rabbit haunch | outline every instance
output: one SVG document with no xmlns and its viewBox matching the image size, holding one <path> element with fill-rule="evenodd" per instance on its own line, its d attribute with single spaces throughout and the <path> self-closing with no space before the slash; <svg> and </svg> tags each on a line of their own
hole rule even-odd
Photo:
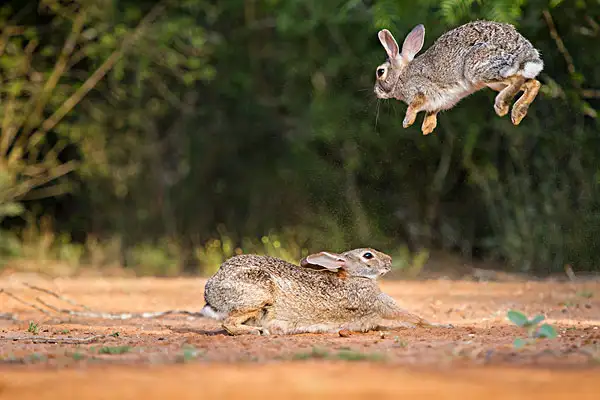
<svg viewBox="0 0 600 400">
<path fill-rule="evenodd" d="M 392 298 L 382 292 L 377 285 L 376 278 L 389 272 L 391 264 L 391 257 L 372 249 L 357 249 L 339 254 L 323 252 L 307 256 L 298 266 L 273 257 L 253 255 L 241 255 L 233 257 L 222 264 L 219 269 L 206 283 L 204 294 L 206 304 L 202 310 L 204 316 L 222 321 L 222 327 L 231 334 L 282 334 L 330 332 L 337 332 L 341 330 L 362 331 L 408 327 L 416 325 L 443 326 L 430 323 L 415 315 L 400 308 Z"/>
<path fill-rule="evenodd" d="M 535 98 L 541 85 L 535 78 L 543 69 L 544 65 L 538 50 L 510 24 L 487 21 L 474 21 L 450 30 L 438 38 L 428 49 L 418 56 L 424 42 L 425 28 L 419 24 L 406 36 L 401 50 L 390 32 L 385 29 L 379 32 L 378 37 L 388 56 L 388 60 L 377 68 L 374 91 L 379 98 L 395 98 L 409 104 L 403 124 L 405 128 L 414 123 L 417 113 L 422 111 L 426 113 L 422 127 L 423 135 L 432 132 L 437 124 L 437 113 L 452 108 L 463 98 L 486 87 L 499 92 L 494 103 L 495 112 L 501 117 L 509 112 L 509 104 L 519 91 L 524 92 L 512 107 L 511 120 L 517 126 L 526 115 L 528 108 Z"/>
</svg>

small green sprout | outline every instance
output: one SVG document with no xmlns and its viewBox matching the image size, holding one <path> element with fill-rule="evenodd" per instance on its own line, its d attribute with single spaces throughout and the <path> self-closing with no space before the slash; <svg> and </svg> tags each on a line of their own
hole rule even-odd
<svg viewBox="0 0 600 400">
<path fill-rule="evenodd" d="M 35 334 L 38 334 L 39 330 L 39 328 L 38 324 L 30 320 L 28 328 L 28 332 Z"/>
<path fill-rule="evenodd" d="M 351 350 L 341 350 L 333 356 L 339 360 L 352 361 L 380 361 L 384 360 L 384 356 L 379 353 L 362 353 L 357 351 Z"/>
<path fill-rule="evenodd" d="M 117 346 L 113 347 L 109 346 L 104 346 L 99 349 L 98 353 L 101 354 L 113 354 L 111 355 L 118 354 L 123 354 L 128 352 L 132 349 L 131 348 L 130 346 Z"/>
<path fill-rule="evenodd" d="M 293 356 L 293 359 L 297 360 L 316 359 L 324 359 L 328 357 L 329 353 L 324 349 L 319 348 L 314 346 L 310 352 L 304 352 L 298 353 Z"/>
<path fill-rule="evenodd" d="M 183 350 L 182 355 L 177 357 L 177 361 L 185 363 L 193 360 L 203 355 L 204 351 L 196 349 L 194 346 L 189 345 L 185 345 L 184 347 L 183 345 L 182 352 Z"/>
<path fill-rule="evenodd" d="M 348 361 L 381 361 L 385 359 L 384 355 L 377 353 L 364 353 L 347 348 L 343 348 L 335 353 L 330 353 L 326 350 L 314 346 L 310 352 L 306 352 L 298 353 L 293 356 L 294 360 L 323 359 L 334 359 Z"/>
<path fill-rule="evenodd" d="M 26 357 L 29 362 L 42 362 L 47 360 L 47 356 L 37 353 L 33 353 Z"/>
<path fill-rule="evenodd" d="M 518 338 L 513 342 L 514 348 L 521 348 L 526 345 L 534 343 L 536 340 L 545 338 L 549 339 L 553 339 L 557 337 L 557 333 L 555 329 L 552 325 L 546 323 L 541 325 L 538 325 L 546 318 L 542 315 L 537 315 L 531 319 L 530 319 L 524 314 L 518 311 L 510 310 L 507 314 L 508 319 L 517 326 L 526 330 L 527 334 L 527 338 Z"/>
</svg>

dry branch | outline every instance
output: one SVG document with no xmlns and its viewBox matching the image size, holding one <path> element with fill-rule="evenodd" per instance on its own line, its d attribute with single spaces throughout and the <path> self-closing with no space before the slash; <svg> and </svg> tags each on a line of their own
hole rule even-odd
<svg viewBox="0 0 600 400">
<path fill-rule="evenodd" d="M 180 314 L 194 316 L 200 316 L 202 314 L 184 310 L 171 310 L 156 312 L 126 313 L 112 313 L 89 311 L 81 311 L 59 308 L 49 304 L 38 297 L 35 299 L 43 305 L 55 312 L 79 317 L 104 319 L 115 320 L 125 320 L 137 318 L 142 318 L 147 319 L 160 317 L 172 314 Z"/>
<path fill-rule="evenodd" d="M 19 302 L 25 305 L 35 309 L 47 315 L 52 315 L 46 310 L 41 308 L 34 304 L 28 302 L 9 292 L 4 289 L 0 289 L 0 294 L 3 293 L 14 299 Z"/>
<path fill-rule="evenodd" d="M 58 294 L 48 289 L 42 288 L 26 283 L 23 284 L 32 289 L 52 296 L 71 305 L 85 309 L 87 311 L 80 311 L 62 308 L 52 305 L 46 302 L 39 297 L 36 297 L 36 301 L 48 309 L 55 313 L 64 314 L 77 317 L 113 320 L 126 320 L 139 318 L 144 319 L 149 319 L 163 317 L 169 315 L 185 315 L 193 317 L 202 317 L 202 313 L 183 310 L 170 310 L 154 312 L 135 312 L 113 313 L 93 311 L 88 307 L 82 304 L 76 302 Z M 49 311 L 35 304 L 28 302 L 9 292 L 0 288 L 0 294 L 4 293 L 16 300 L 47 315 L 53 315 Z"/>
<path fill-rule="evenodd" d="M 56 62 L 52 72 L 46 82 L 41 93 L 38 97 L 33 110 L 27 119 L 28 122 L 36 123 L 42 114 L 44 108 L 47 104 L 53 91 L 58 84 L 61 77 L 63 76 L 67 69 L 68 62 L 83 28 L 86 18 L 86 13 L 83 6 L 73 23 L 71 32 L 65 42 L 59 57 Z M 34 126 L 26 125 L 22 136 L 27 136 Z"/>
<path fill-rule="evenodd" d="M 102 339 L 104 339 L 115 336 L 109 335 L 95 335 L 90 337 L 84 338 L 45 337 L 35 335 L 37 336 L 0 336 L 0 339 L 8 341 L 31 341 L 34 343 L 47 343 L 70 344 L 86 344 Z"/>
<path fill-rule="evenodd" d="M 50 295 L 60 300 L 70 304 L 74 306 L 83 308 L 89 311 L 91 311 L 87 306 L 83 305 L 80 304 L 72 300 L 58 294 L 50 290 L 43 288 L 27 283 L 23 283 L 23 284 L 31 289 L 45 293 Z"/>
<path fill-rule="evenodd" d="M 554 23 L 554 21 L 549 11 L 547 10 L 543 10 L 543 15 L 549 28 L 550 34 L 556 45 L 559 51 L 562 55 L 565 60 L 568 70 L 571 75 L 575 73 L 575 69 L 574 62 L 572 57 L 559 34 Z"/>
<path fill-rule="evenodd" d="M 140 22 L 131 35 L 122 41 L 121 46 L 115 50 L 91 75 L 76 92 L 72 94 L 52 115 L 45 120 L 34 134 L 44 134 L 53 128 L 57 124 L 83 99 L 112 68 L 126 51 L 138 38 L 147 26 L 157 18 L 166 6 L 160 1 Z"/>
</svg>

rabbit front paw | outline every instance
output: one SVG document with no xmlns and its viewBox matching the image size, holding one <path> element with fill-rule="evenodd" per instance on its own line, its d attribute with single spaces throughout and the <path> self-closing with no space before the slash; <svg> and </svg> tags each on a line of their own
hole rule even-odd
<svg viewBox="0 0 600 400">
<path fill-rule="evenodd" d="M 418 93 L 410 103 L 406 111 L 405 117 L 403 121 L 403 128 L 407 128 L 413 124 L 416 118 L 417 114 L 422 108 L 426 103 L 426 97 L 422 93 Z"/>
<path fill-rule="evenodd" d="M 413 112 L 415 111 L 409 109 L 407 112 L 403 121 L 403 128 L 407 128 L 411 126 L 415 121 L 416 117 L 416 112 Z"/>
<path fill-rule="evenodd" d="M 427 135 L 432 132 L 436 128 L 437 124 L 437 114 L 435 113 L 427 113 L 423 121 L 422 128 L 422 133 L 423 135 Z"/>
</svg>

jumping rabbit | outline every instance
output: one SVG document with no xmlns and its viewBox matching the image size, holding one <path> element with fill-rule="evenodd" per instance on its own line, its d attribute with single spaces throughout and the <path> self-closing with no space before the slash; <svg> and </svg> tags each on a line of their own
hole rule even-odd
<svg viewBox="0 0 600 400">
<path fill-rule="evenodd" d="M 382 99 L 395 98 L 408 104 L 403 124 L 404 129 L 412 125 L 418 112 L 426 111 L 421 130 L 424 135 L 431 133 L 437 125 L 437 115 L 440 111 L 450 109 L 462 99 L 479 90 L 488 87 L 499 92 L 495 99 L 494 107 L 496 114 L 502 117 L 508 113 L 510 103 L 520 90 L 524 92 L 512 107 L 511 122 L 517 126 L 526 115 L 529 107 L 536 97 L 541 85 L 535 78 L 543 70 L 544 64 L 537 49 L 510 24 L 488 21 L 473 21 L 453 29 L 440 36 L 424 53 L 415 57 L 424 45 L 425 27 L 420 23 L 405 38 L 401 52 L 395 39 L 387 29 L 379 30 L 378 37 L 388 56 L 387 61 L 376 68 L 376 80 L 374 91 L 377 97 Z"/>
<path fill-rule="evenodd" d="M 389 271 L 391 267 L 391 257 L 374 249 L 360 248 L 341 253 L 321 252 L 307 256 L 297 265 L 270 256 L 244 255 L 234 256 L 223 263 L 215 274 L 206 282 L 204 294 L 206 304 L 201 312 L 205 316 L 222 321 L 222 327 L 231 335 L 252 334 L 256 335 L 337 332 L 344 330 L 365 332 L 369 330 L 390 329 L 415 326 L 446 327 L 452 326 L 431 323 L 399 307 L 394 300 L 379 289 L 376 279 Z"/>
</svg>

